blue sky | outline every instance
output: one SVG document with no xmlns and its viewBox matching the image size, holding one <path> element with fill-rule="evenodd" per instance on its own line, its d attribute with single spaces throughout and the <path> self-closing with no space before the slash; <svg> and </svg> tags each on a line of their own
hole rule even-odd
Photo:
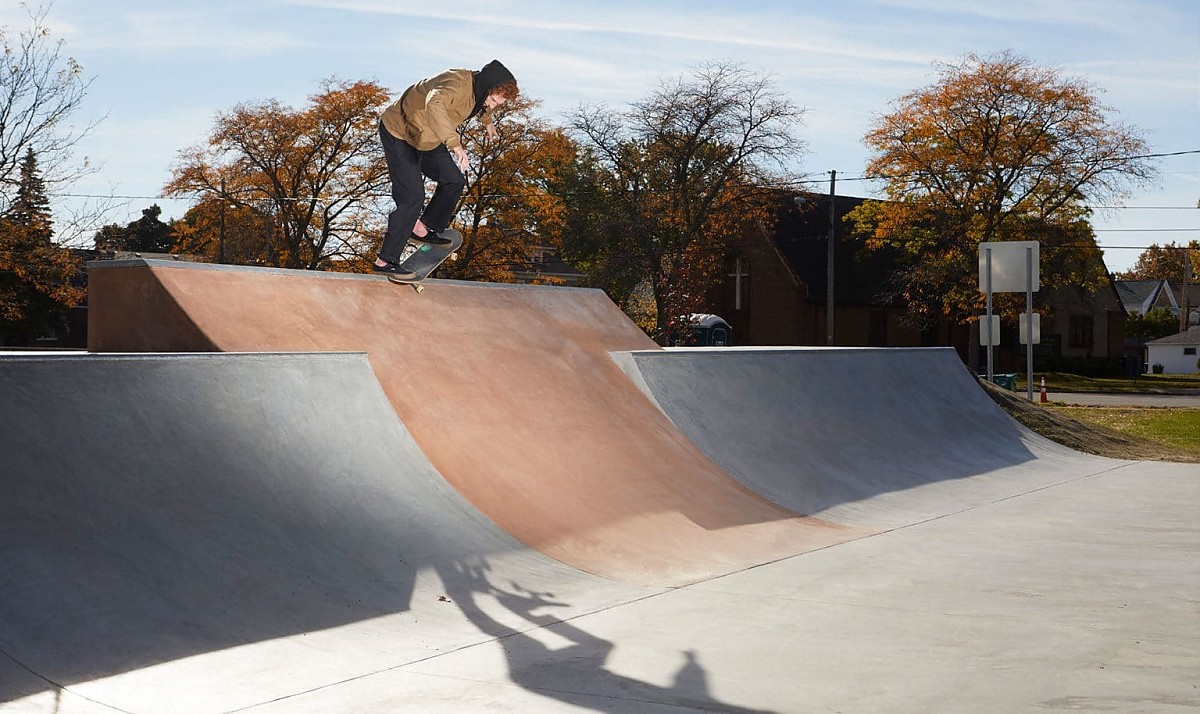
<svg viewBox="0 0 1200 714">
<path fill-rule="evenodd" d="M 300 107 L 323 79 L 374 80 L 397 92 L 413 81 L 450 67 L 478 67 L 496 57 L 514 71 L 526 95 L 542 100 L 541 114 L 554 121 L 583 102 L 621 107 L 648 94 L 664 78 L 676 77 L 703 61 L 731 61 L 772 76 L 778 90 L 808 111 L 801 135 L 810 150 L 797 167 L 823 191 L 831 169 L 838 171 L 838 194 L 873 196 L 880 186 L 860 180 L 868 155 L 860 140 L 877 114 L 888 111 L 892 100 L 936 81 L 934 62 L 955 62 L 968 52 L 987 54 L 1008 50 L 1096 85 L 1115 120 L 1141 128 L 1156 154 L 1200 150 L 1200 4 L 1194 0 L 765 0 L 753 3 L 682 0 L 579 2 L 467 0 L 445 3 L 372 0 L 53 0 L 46 25 L 94 80 L 78 119 L 85 122 L 108 114 L 78 150 L 103 169 L 73 188 L 76 194 L 130 196 L 105 216 L 105 223 L 134 221 L 149 204 L 159 202 L 167 219 L 182 216 L 185 202 L 157 199 L 178 151 L 205 140 L 216 112 L 269 99 Z M 1099 209 L 1095 222 L 1110 270 L 1132 266 L 1139 252 L 1125 247 L 1200 239 L 1200 153 L 1162 159 L 1159 185 L 1131 196 L 1124 207 Z M 26 26 L 27 17 L 14 0 L 0 1 L 0 23 L 12 29 Z"/>
</svg>

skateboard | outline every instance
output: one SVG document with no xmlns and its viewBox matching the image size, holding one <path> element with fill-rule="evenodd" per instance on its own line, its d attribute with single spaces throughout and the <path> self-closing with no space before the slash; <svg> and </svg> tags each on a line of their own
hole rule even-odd
<svg viewBox="0 0 1200 714">
<path fill-rule="evenodd" d="M 439 266 L 447 259 L 457 260 L 457 250 L 462 246 L 463 236 L 458 230 L 448 228 L 440 232 L 440 236 L 451 239 L 451 243 L 444 246 L 434 246 L 411 239 L 405 247 L 398 262 L 400 266 L 415 273 L 415 277 L 410 279 L 402 279 L 389 275 L 388 280 L 395 283 L 411 285 L 419 293 L 423 291 L 422 282 Z"/>
</svg>

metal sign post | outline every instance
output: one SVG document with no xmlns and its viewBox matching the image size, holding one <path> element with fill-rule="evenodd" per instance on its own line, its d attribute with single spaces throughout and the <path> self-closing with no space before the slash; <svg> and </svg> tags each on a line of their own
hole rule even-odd
<svg viewBox="0 0 1200 714">
<path fill-rule="evenodd" d="M 994 292 L 1026 292 L 1026 314 L 1021 318 L 1026 324 L 1021 326 L 1031 341 L 1026 350 L 1028 398 L 1032 401 L 1033 364 L 1032 353 L 1033 320 L 1032 293 L 1039 289 L 1040 278 L 1038 269 L 1040 246 L 1037 241 L 985 242 L 979 245 L 979 289 L 986 294 L 986 315 L 981 326 L 981 342 L 987 345 L 987 377 L 990 382 L 994 379 L 993 348 L 996 342 L 994 324 L 999 321 L 992 314 Z"/>
<path fill-rule="evenodd" d="M 993 297 L 992 251 L 987 249 L 986 254 L 986 336 L 986 344 L 987 380 L 994 383 L 993 350 L 995 339 L 992 317 Z"/>
<path fill-rule="evenodd" d="M 1025 251 L 1026 257 L 1026 312 L 1024 318 L 1027 322 L 1027 328 L 1026 332 L 1029 342 L 1026 346 L 1027 390 L 1027 397 L 1029 401 L 1033 402 L 1033 341 L 1034 337 L 1033 324 L 1033 303 L 1032 305 L 1034 251 L 1033 247 L 1027 246 Z"/>
</svg>

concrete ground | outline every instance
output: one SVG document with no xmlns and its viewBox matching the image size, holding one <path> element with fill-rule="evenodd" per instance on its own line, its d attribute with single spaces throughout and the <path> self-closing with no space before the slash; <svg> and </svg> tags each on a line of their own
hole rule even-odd
<svg viewBox="0 0 1200 714">
<path fill-rule="evenodd" d="M 601 609 L 558 622 L 546 600 L 515 592 L 507 603 L 455 602 L 479 626 L 506 613 L 550 617 L 546 625 L 390 667 L 371 670 L 242 710 L 262 713 L 350 711 L 426 712 L 693 711 L 760 712 L 1186 712 L 1200 709 L 1200 536 L 1197 526 L 1200 476 L 1191 465 L 1132 464 L 982 507 Z M 0 710 L 38 712 L 114 712 L 63 692 L 47 693 Z M 254 646 L 216 656 L 208 664 L 253 655 Z"/>
</svg>

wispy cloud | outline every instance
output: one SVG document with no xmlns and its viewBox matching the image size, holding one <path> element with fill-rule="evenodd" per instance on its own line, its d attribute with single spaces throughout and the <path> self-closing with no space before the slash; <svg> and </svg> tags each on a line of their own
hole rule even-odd
<svg viewBox="0 0 1200 714">
<path fill-rule="evenodd" d="M 647 40 L 696 43 L 697 48 L 720 54 L 724 48 L 751 48 L 895 62 L 926 63 L 929 54 L 861 40 L 859 29 L 847 24 L 805 17 L 793 10 L 781 13 L 767 5 L 710 6 L 703 9 L 674 3 L 633 3 L 625 2 L 581 5 L 569 3 L 525 2 L 505 5 L 501 12 L 493 2 L 462 2 L 444 10 L 437 6 L 405 4 L 381 0 L 286 0 L 292 6 L 446 22 L 458 27 L 487 27 L 506 32 L 536 33 L 544 38 L 566 35 L 588 35 L 595 42 L 639 43 L 645 48 Z"/>
<path fill-rule="evenodd" d="M 1135 33 L 1148 26 L 1186 31 L 1189 17 L 1195 23 L 1195 5 L 1189 0 L 1183 0 L 1178 9 L 1171 3 L 1130 2 L 1126 0 L 1056 0 L 1049 2 L 1042 0 L 1007 0 L 1003 2 L 980 2 L 976 0 L 876 0 L 877 4 L 908 13 L 916 13 L 959 20 L 965 25 L 979 25 L 980 21 L 1017 23 L 1031 26 L 1042 25 L 1078 30 L 1085 27 L 1117 35 Z"/>
<path fill-rule="evenodd" d="M 296 36 L 278 29 L 263 29 L 252 23 L 239 23 L 237 13 L 213 12 L 211 8 L 206 10 L 183 10 L 136 12 L 116 12 L 106 15 L 103 25 L 82 25 L 60 21 L 59 17 L 48 18 L 48 22 L 54 22 L 68 40 L 71 48 L 79 50 L 107 50 L 118 49 L 142 55 L 167 55 L 178 52 L 210 52 L 225 58 L 250 58 L 267 56 L 306 44 Z"/>
</svg>

